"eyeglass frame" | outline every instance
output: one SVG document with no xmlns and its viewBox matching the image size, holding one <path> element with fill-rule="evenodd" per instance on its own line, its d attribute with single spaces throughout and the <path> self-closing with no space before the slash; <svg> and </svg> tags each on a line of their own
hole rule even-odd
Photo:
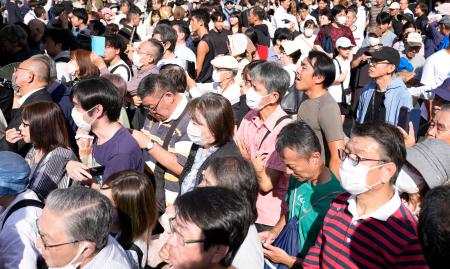
<svg viewBox="0 0 450 269">
<path fill-rule="evenodd" d="M 203 239 L 196 239 L 198 240 L 190 239 L 186 240 L 174 229 L 174 225 L 171 223 L 177 218 L 175 217 L 171 217 L 170 219 L 169 217 L 169 221 L 170 233 L 173 234 L 179 234 L 175 236 L 179 236 L 182 240 L 183 244 L 182 246 L 184 246 L 187 244 L 201 243 L 205 243 L 207 241 Z"/>
<path fill-rule="evenodd" d="M 162 99 L 165 95 L 167 92 L 167 91 L 163 93 L 159 99 L 159 100 L 155 106 L 156 107 L 151 108 L 148 106 L 145 107 L 150 111 L 154 113 L 154 111 L 155 113 Z"/>
<path fill-rule="evenodd" d="M 390 161 L 386 160 L 384 160 L 365 158 L 361 157 L 353 153 L 349 153 L 344 149 L 338 149 L 338 156 L 341 161 L 343 161 L 348 157 L 350 161 L 353 166 L 357 166 L 361 161 L 374 161 L 383 163 L 387 163 Z M 354 155 L 356 157 L 351 157 L 350 155 Z"/>
<path fill-rule="evenodd" d="M 78 243 L 84 241 L 82 240 L 76 240 L 69 242 L 57 244 L 48 245 L 43 241 L 39 227 L 38 222 L 39 219 L 37 219 L 35 220 L 36 224 L 36 230 L 37 228 L 39 238 L 41 242 L 45 249 L 48 249 L 57 247 L 65 245 L 73 244 Z"/>
</svg>

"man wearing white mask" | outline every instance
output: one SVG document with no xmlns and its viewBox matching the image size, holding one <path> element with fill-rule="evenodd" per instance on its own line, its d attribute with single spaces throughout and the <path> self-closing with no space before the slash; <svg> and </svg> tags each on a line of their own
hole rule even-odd
<svg viewBox="0 0 450 269">
<path fill-rule="evenodd" d="M 58 189 L 54 191 L 47 197 L 45 206 L 40 217 L 36 222 L 39 238 L 36 245 L 49 268 L 65 268 L 69 269 L 80 268 L 86 269 L 93 268 L 97 269 L 106 268 L 131 268 L 126 254 L 123 249 L 113 237 L 109 236 L 109 229 L 112 219 L 111 215 L 112 205 L 108 199 L 97 191 L 89 188 L 81 187 L 76 187 L 65 189 Z"/>
<path fill-rule="evenodd" d="M 239 63 L 234 57 L 225 55 L 214 57 L 210 64 L 214 67 L 212 75 L 213 82 L 209 83 L 195 83 L 189 76 L 187 79 L 189 91 L 192 97 L 196 98 L 208 92 L 218 93 L 222 95 L 230 101 L 231 105 L 233 105 L 239 102 L 241 94 L 240 90 L 240 86 L 235 79 L 238 72 L 239 67 Z"/>
<path fill-rule="evenodd" d="M 257 230 L 260 232 L 270 230 L 278 222 L 281 211 L 281 206 L 284 201 L 284 196 L 287 190 L 289 181 L 289 177 L 286 172 L 286 168 L 279 154 L 275 149 L 275 144 L 276 138 L 281 129 L 291 121 L 289 117 L 283 110 L 280 105 L 280 101 L 289 86 L 289 74 L 279 64 L 271 62 L 265 62 L 258 65 L 251 70 L 251 86 L 246 95 L 246 103 L 251 110 L 243 119 L 236 133 L 234 138 L 244 158 L 252 161 L 256 171 L 260 190 L 257 201 L 258 218 L 256 221 Z"/>
<path fill-rule="evenodd" d="M 420 244 L 417 234 L 417 224 L 409 210 L 403 205 L 398 194 L 394 188 L 394 184 L 400 169 L 404 165 L 406 154 L 405 147 L 401 133 L 396 127 L 385 123 L 365 123 L 354 127 L 349 141 L 344 149 L 339 151 L 342 162 L 340 169 L 341 185 L 347 192 L 336 197 L 325 217 L 322 229 L 317 239 L 315 246 L 310 249 L 303 263 L 304 268 L 317 268 L 327 266 L 334 268 L 412 268 L 428 268 Z M 370 252 L 370 257 L 364 254 Z"/>
</svg>

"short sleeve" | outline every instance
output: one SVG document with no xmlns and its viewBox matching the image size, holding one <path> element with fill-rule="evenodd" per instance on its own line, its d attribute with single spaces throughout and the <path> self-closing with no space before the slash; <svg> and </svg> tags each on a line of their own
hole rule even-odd
<svg viewBox="0 0 450 269">
<path fill-rule="evenodd" d="M 340 110 L 336 102 L 331 102 L 326 104 L 320 108 L 319 113 L 319 124 L 322 131 L 326 139 L 326 143 L 329 143 L 335 141 L 344 139 L 343 127 L 342 126 L 340 114 Z"/>
</svg>

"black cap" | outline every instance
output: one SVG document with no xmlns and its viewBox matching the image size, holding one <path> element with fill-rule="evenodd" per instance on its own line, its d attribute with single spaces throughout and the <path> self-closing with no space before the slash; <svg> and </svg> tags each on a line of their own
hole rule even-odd
<svg viewBox="0 0 450 269">
<path fill-rule="evenodd" d="M 381 61 L 386 60 L 390 63 L 395 65 L 396 69 L 397 68 L 400 62 L 400 56 L 397 50 L 391 47 L 384 46 L 380 48 L 381 49 L 368 51 L 366 54 L 372 57 L 372 59 Z"/>
<path fill-rule="evenodd" d="M 399 20 L 399 21 L 403 19 L 407 20 L 408 22 L 412 23 L 414 22 L 414 18 L 412 14 L 408 13 L 403 13 L 405 14 L 398 14 L 397 16 L 397 20 Z"/>
</svg>

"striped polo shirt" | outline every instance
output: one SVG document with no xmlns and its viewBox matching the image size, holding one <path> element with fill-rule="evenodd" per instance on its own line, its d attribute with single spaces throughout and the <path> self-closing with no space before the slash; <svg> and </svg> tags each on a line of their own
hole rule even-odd
<svg viewBox="0 0 450 269">
<path fill-rule="evenodd" d="M 356 217 L 356 196 L 345 193 L 336 197 L 326 215 L 319 235 L 314 246 L 309 251 L 303 263 L 304 268 L 428 268 L 424 258 L 422 250 L 417 234 L 417 224 L 409 211 L 401 202 L 397 193 L 384 205 L 368 216 Z"/>
</svg>

